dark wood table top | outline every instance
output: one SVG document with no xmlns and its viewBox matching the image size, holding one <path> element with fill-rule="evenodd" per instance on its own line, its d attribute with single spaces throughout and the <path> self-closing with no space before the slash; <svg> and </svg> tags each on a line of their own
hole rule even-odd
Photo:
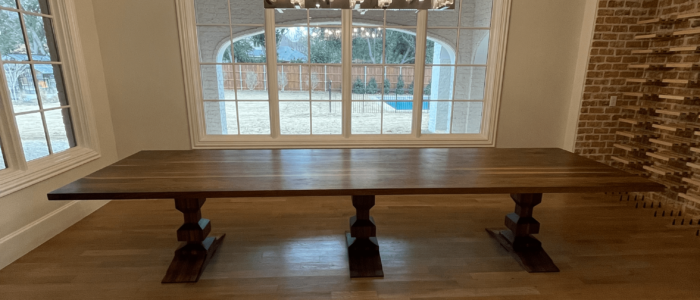
<svg viewBox="0 0 700 300">
<path fill-rule="evenodd" d="M 200 150 L 178 151 L 142 151 L 52 192 L 47 195 L 50 200 L 132 199 L 252 197 L 357 195 L 454 194 L 559 193 L 663 191 L 664 186 L 560 149 L 439 148 L 421 149 L 325 149 L 273 150 Z"/>
</svg>

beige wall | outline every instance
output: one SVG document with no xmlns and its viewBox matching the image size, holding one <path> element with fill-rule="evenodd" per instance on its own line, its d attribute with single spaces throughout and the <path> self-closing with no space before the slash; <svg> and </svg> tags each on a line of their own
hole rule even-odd
<svg viewBox="0 0 700 300">
<path fill-rule="evenodd" d="M 0 269 L 84 217 L 105 203 L 100 201 L 88 201 L 75 203 L 61 201 L 51 202 L 47 201 L 47 193 L 116 161 L 117 157 L 107 94 L 97 32 L 95 28 L 91 0 L 77 0 L 76 4 L 78 16 L 78 22 L 89 79 L 92 104 L 97 121 L 97 126 L 101 148 L 101 158 L 97 160 L 10 195 L 0 198 Z"/>
<path fill-rule="evenodd" d="M 189 140 L 175 5 L 175 0 L 93 0 L 105 69 L 119 155 L 123 157 L 143 149 L 189 149 Z M 585 0 L 513 0 L 505 75 L 497 141 L 497 147 L 563 147 L 582 22 Z"/>
<path fill-rule="evenodd" d="M 121 158 L 142 150 L 179 149 L 190 149 L 182 66 L 175 6 L 175 0 L 93 0 L 94 9 L 110 102 L 118 153 Z"/>
<path fill-rule="evenodd" d="M 96 116 L 102 152 L 100 159 L 0 199 L 0 269 L 101 206 L 105 202 L 85 201 L 72 205 L 67 202 L 48 202 L 46 193 L 111 163 L 117 159 L 145 149 L 189 149 L 189 139 L 181 60 L 174 0 L 76 0 L 79 26 L 89 76 L 91 96 Z M 565 131 L 575 69 L 585 0 L 513 0 L 512 14 L 497 145 L 501 147 L 563 147 Z"/>
<path fill-rule="evenodd" d="M 568 114 L 579 47 L 579 42 L 586 0 L 513 0 L 511 16 L 504 82 L 497 137 L 497 146 L 506 148 L 515 147 L 552 147 L 565 148 L 564 142 L 569 114 Z"/>
</svg>

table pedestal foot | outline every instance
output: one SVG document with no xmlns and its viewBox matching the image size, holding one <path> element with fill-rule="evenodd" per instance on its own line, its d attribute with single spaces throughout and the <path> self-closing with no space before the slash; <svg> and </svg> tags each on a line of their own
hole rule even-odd
<svg viewBox="0 0 700 300">
<path fill-rule="evenodd" d="M 349 266 L 351 278 L 374 277 L 384 277 L 379 250 L 379 246 L 376 236 L 376 226 L 374 220 L 369 214 L 370 209 L 375 205 L 375 196 L 370 196 L 352 196 L 353 205 L 356 209 L 356 216 L 350 217 L 350 225 L 351 231 L 346 233 L 346 239 L 348 247 Z"/>
<path fill-rule="evenodd" d="M 531 273 L 538 272 L 559 272 L 558 268 L 541 246 L 541 242 L 531 235 L 539 233 L 540 225 L 532 216 L 533 207 L 541 203 L 542 194 L 511 194 L 511 198 L 516 202 L 515 212 L 507 215 L 505 224 L 508 229 L 486 229 L 490 236 L 494 237 L 521 265 L 526 271 Z"/>
<path fill-rule="evenodd" d="M 558 268 L 554 263 L 546 252 L 540 247 L 537 249 L 531 249 L 523 251 L 515 251 L 511 243 L 503 234 L 511 234 L 510 230 L 494 229 L 486 229 L 490 236 L 496 239 L 520 264 L 528 273 L 547 272 L 559 272 Z"/>
<path fill-rule="evenodd" d="M 179 283 L 196 282 L 198 281 L 206 266 L 215 253 L 225 237 L 225 233 L 224 235 L 213 237 L 208 237 L 200 244 L 184 244 L 175 251 L 175 256 L 172 261 L 161 283 Z"/>
<path fill-rule="evenodd" d="M 376 277 L 384 277 L 380 255 L 376 238 L 371 238 L 369 245 L 364 245 L 366 249 L 361 249 L 364 247 L 357 247 L 363 242 L 358 242 L 357 239 L 352 237 L 350 232 L 346 232 L 346 239 L 348 247 L 349 265 L 351 278 Z"/>
<path fill-rule="evenodd" d="M 197 282 L 207 264 L 220 246 L 226 234 L 215 237 L 207 237 L 211 230 L 211 224 L 209 220 L 201 218 L 201 207 L 207 199 L 201 198 L 179 198 L 175 200 L 176 208 L 183 213 L 185 222 L 177 231 L 178 240 L 185 242 L 175 251 L 175 255 L 161 283 L 176 283 Z"/>
</svg>

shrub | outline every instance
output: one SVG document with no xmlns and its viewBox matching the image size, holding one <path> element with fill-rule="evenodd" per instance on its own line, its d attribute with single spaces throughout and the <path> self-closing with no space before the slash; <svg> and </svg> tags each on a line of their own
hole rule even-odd
<svg viewBox="0 0 700 300">
<path fill-rule="evenodd" d="M 378 94 L 379 92 L 378 86 L 377 82 L 375 78 L 371 78 L 367 85 L 366 89 L 366 93 L 369 94 Z"/>
<path fill-rule="evenodd" d="M 358 79 L 353 83 L 352 92 L 356 94 L 364 94 L 366 90 L 363 82 L 360 78 L 356 78 Z"/>
<path fill-rule="evenodd" d="M 398 80 L 396 85 L 396 89 L 395 92 L 398 96 L 398 94 L 403 94 L 404 92 L 404 85 L 405 85 L 404 81 L 401 74 L 400 76 L 399 74 Z"/>
</svg>

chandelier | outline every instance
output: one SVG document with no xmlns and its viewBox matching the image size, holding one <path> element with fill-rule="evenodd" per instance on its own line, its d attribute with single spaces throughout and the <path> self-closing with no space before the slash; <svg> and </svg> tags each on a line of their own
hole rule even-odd
<svg viewBox="0 0 700 300">
<path fill-rule="evenodd" d="M 264 0 L 265 8 L 272 9 L 286 9 L 290 8 L 303 9 L 349 9 L 362 10 L 381 9 L 404 10 L 434 10 L 455 9 L 455 0 Z"/>
</svg>

